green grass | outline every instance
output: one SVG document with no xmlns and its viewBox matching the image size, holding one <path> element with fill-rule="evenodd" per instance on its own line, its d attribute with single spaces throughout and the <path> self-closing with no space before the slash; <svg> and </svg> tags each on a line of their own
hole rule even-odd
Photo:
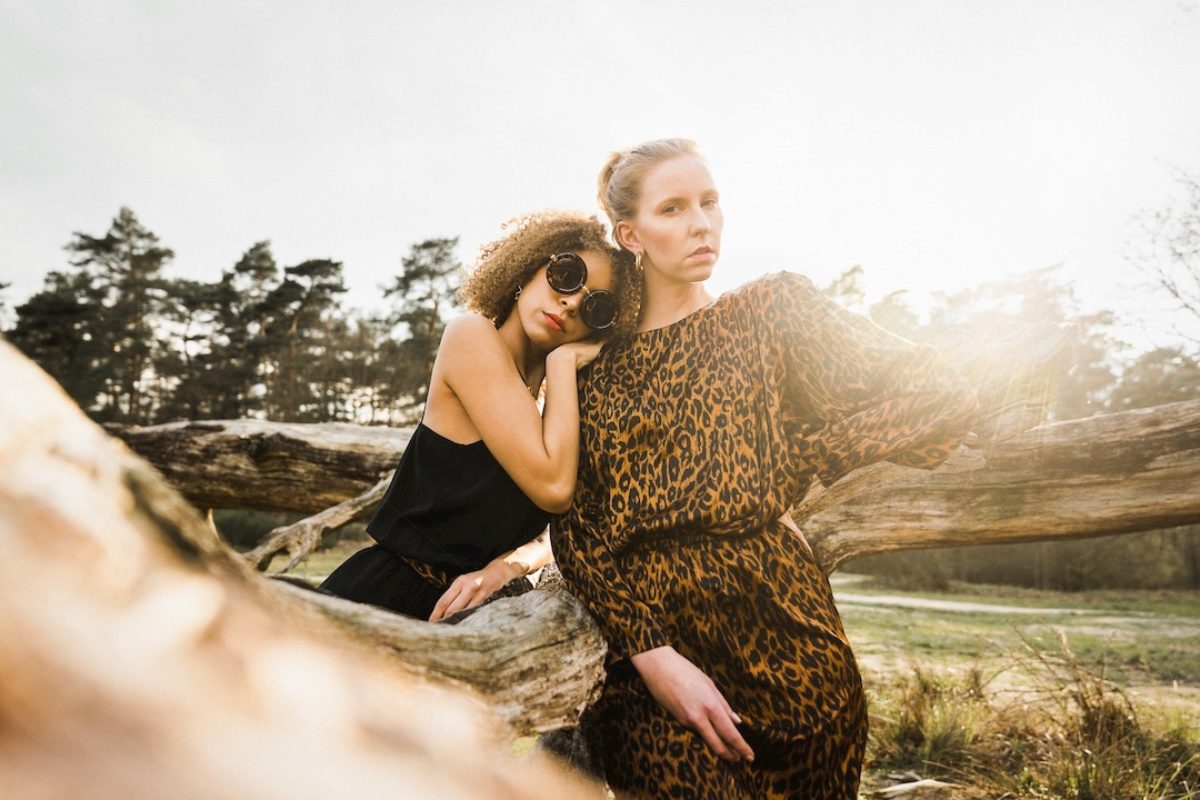
<svg viewBox="0 0 1200 800">
<path fill-rule="evenodd" d="M 973 584 L 956 581 L 951 582 L 950 590 L 945 592 L 900 590 L 889 588 L 887 584 L 870 577 L 851 574 L 837 574 L 832 579 L 836 592 L 840 590 L 851 593 L 869 595 L 895 595 L 907 597 L 981 603 L 1019 607 L 1050 607 L 1083 611 L 1104 610 L 1148 614 L 1200 618 L 1200 591 L 1166 590 L 1097 590 L 1081 592 L 1066 592 L 989 584 Z"/>
<path fill-rule="evenodd" d="M 1200 688 L 1200 593 L 1172 592 L 1099 592 L 1080 595 L 997 587 L 956 587 L 949 593 L 888 591 L 860 582 L 835 586 L 835 595 L 843 592 L 873 596 L 883 595 L 979 603 L 1024 609 L 1043 606 L 1068 612 L 1049 611 L 1045 614 L 965 612 L 839 604 L 847 632 L 864 664 L 882 669 L 915 658 L 949 667 L 977 663 L 998 665 L 1028 643 L 1036 648 L 1056 647 L 1061 632 L 1066 634 L 1079 663 L 1125 685 L 1181 683 Z"/>
<path fill-rule="evenodd" d="M 902 592 L 857 580 L 835 583 L 835 593 L 944 600 L 1014 607 L 1013 613 L 968 612 L 840 604 L 847 631 L 858 655 L 871 700 L 872 732 L 863 790 L 892 784 L 886 775 L 904 769 L 960 784 L 955 797 L 1096 800 L 1103 798 L 1200 799 L 1200 593 L 1116 591 L 1070 594 L 1005 587 L 953 585 L 950 592 Z M 1016 610 L 1033 607 L 1059 609 L 1039 615 Z"/>
</svg>

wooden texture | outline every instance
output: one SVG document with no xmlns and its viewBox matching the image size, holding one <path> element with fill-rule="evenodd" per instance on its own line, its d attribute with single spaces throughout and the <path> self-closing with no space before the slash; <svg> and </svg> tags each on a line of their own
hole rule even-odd
<svg viewBox="0 0 1200 800">
<path fill-rule="evenodd" d="M 1200 400 L 1040 426 L 990 448 L 982 467 L 968 450 L 934 473 L 886 465 L 871 467 L 875 482 L 843 502 L 838 483 L 812 504 L 802 504 L 797 512 L 804 530 L 829 571 L 854 558 L 890 550 L 1075 538 L 1167 528 L 1200 521 Z"/>
<path fill-rule="evenodd" d="M 383 500 L 393 473 L 389 474 L 361 495 L 349 499 L 290 525 L 286 525 L 269 531 L 255 548 L 245 554 L 246 559 L 259 570 L 266 571 L 277 554 L 287 551 L 288 559 L 280 571 L 290 570 L 319 547 L 324 535 L 373 510 Z"/>
<path fill-rule="evenodd" d="M 316 513 L 363 494 L 394 469 L 412 430 L 359 426 L 342 423 L 308 424 L 271 423 L 253 420 L 228 420 L 224 421 L 180 422 L 147 427 L 110 425 L 106 428 L 154 465 L 197 508 L 239 508 Z"/>
<path fill-rule="evenodd" d="M 964 447 L 941 469 L 931 472 L 878 463 L 850 474 L 832 487 L 809 495 L 792 514 L 831 570 L 853 558 L 895 549 L 1070 538 L 1157 529 L 1200 522 L 1200 401 L 1188 401 L 1151 408 L 1043 425 L 986 447 Z M 356 457 L 337 439 L 327 437 L 323 426 L 286 426 L 288 436 L 311 461 L 301 469 L 306 472 L 316 463 L 344 462 Z M 241 471 L 195 477 L 206 485 L 205 493 L 226 496 L 245 507 L 262 493 L 254 486 L 260 474 L 257 464 L 242 461 Z M 211 453 L 224 440 L 237 449 L 241 433 L 206 430 L 195 434 L 198 448 Z M 152 457 L 176 457 L 190 449 L 186 428 L 177 428 L 170 451 L 148 449 Z M 387 441 L 385 429 L 367 429 L 354 446 L 354 452 L 369 450 L 360 443 L 376 432 Z M 255 437 L 272 438 L 272 423 L 254 422 Z M 135 437 L 157 437 L 152 429 L 137 429 Z M 183 495 L 192 496 L 185 483 Z"/>
<path fill-rule="evenodd" d="M 331 620 L 338 614 L 318 614 L 290 588 L 261 576 L 219 542 L 196 511 L 141 460 L 86 419 L 53 382 L 6 343 L 0 341 L 0 382 L 21 389 L 0 394 L 0 691 L 0 792 L 5 798 L 104 798 L 142 800 L 236 797 L 248 800 L 348 797 L 510 798 L 586 796 L 583 786 L 537 759 L 517 761 L 482 696 L 386 650 Z M 441 648 L 470 650 L 483 669 L 497 669 L 503 654 L 487 656 L 503 633 L 479 634 L 467 619 L 462 626 L 429 626 L 413 639 L 428 655 Z M 556 637 L 577 635 L 568 625 Z M 501 672 L 495 680 L 521 682 Z"/>
</svg>

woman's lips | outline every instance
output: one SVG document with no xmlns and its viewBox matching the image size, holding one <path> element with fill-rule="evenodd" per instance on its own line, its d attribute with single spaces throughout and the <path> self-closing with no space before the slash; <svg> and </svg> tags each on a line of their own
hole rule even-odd
<svg viewBox="0 0 1200 800">
<path fill-rule="evenodd" d="M 553 328 L 559 332 L 564 332 L 565 328 L 562 319 L 555 315 L 544 312 L 542 312 L 548 324 Z"/>
<path fill-rule="evenodd" d="M 703 246 L 693 251 L 687 258 L 711 258 L 715 257 L 715 252 L 710 246 Z"/>
</svg>

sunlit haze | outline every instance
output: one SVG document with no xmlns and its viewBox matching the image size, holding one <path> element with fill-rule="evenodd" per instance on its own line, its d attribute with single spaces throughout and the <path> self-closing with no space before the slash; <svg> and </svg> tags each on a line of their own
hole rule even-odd
<svg viewBox="0 0 1200 800">
<path fill-rule="evenodd" d="M 934 294 L 1060 262 L 1088 308 L 1115 308 L 1131 326 L 1153 301 L 1121 254 L 1138 233 L 1133 216 L 1171 202 L 1176 168 L 1200 174 L 1200 4 L 1195 0 L 1140 2 L 925 2 L 761 3 L 439 2 L 69 3 L 1 1 L 0 37 L 0 272 L 11 306 L 39 288 L 45 271 L 67 264 L 62 247 L 76 230 L 100 235 L 123 204 L 177 253 L 168 275 L 214 280 L 257 240 L 268 239 L 282 265 L 324 256 L 344 261 L 349 306 L 372 308 L 409 245 L 424 238 L 460 235 L 464 262 L 513 214 L 550 205 L 594 209 L 595 175 L 610 149 L 661 136 L 687 136 L 701 143 L 721 191 L 726 221 L 723 251 L 711 288 L 720 292 L 762 273 L 790 267 L 825 283 L 852 265 L 862 264 L 871 296 L 906 287 L 919 307 Z"/>
</svg>

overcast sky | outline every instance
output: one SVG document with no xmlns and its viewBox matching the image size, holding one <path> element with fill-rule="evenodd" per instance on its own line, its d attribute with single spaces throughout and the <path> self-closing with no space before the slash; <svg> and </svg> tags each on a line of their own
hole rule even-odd
<svg viewBox="0 0 1200 800">
<path fill-rule="evenodd" d="M 824 283 L 855 263 L 864 266 L 872 295 L 907 287 L 915 300 L 1059 262 L 1089 307 L 1113 307 L 1128 315 L 1150 303 L 1121 254 L 1137 232 L 1133 215 L 1171 202 L 1176 168 L 1200 174 L 1200 0 L 1073 1 L 667 2 L 225 2 L 0 0 L 0 281 L 11 281 L 10 304 L 37 290 L 46 271 L 67 264 L 62 248 L 75 230 L 101 235 L 124 204 L 178 254 L 168 274 L 213 280 L 257 240 L 269 239 L 282 265 L 327 256 L 344 262 L 351 306 L 371 307 L 410 244 L 429 237 L 461 235 L 464 262 L 514 214 L 550 205 L 594 209 L 594 177 L 610 149 L 672 134 L 695 138 L 706 152 L 726 209 L 725 245 L 712 288 L 720 292 L 762 273 L 789 267 Z"/>
</svg>

